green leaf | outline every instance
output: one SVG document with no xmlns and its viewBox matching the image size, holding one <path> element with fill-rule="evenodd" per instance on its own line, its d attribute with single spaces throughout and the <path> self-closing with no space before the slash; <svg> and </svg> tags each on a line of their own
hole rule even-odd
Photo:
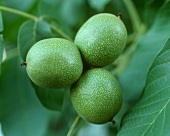
<svg viewBox="0 0 170 136">
<path fill-rule="evenodd" d="M 41 20 L 41 21 L 36 22 L 32 21 L 28 21 L 24 23 L 21 27 L 19 31 L 18 42 L 18 46 L 22 59 L 25 61 L 26 56 L 28 51 L 32 46 L 34 43 L 42 39 L 48 38 L 52 36 L 52 34 L 51 30 L 47 22 Z M 64 92 L 66 90 L 62 89 L 47 89 L 39 87 L 34 84 L 32 84 L 39 99 L 43 105 L 49 109 L 54 110 L 61 110 L 62 104 L 63 104 Z"/>
<path fill-rule="evenodd" d="M 54 17 L 62 24 L 62 23 L 64 24 L 63 27 L 68 26 L 74 26 L 76 25 L 78 20 L 84 16 L 81 15 L 84 15 L 84 5 L 82 5 L 86 2 L 84 0 L 80 1 L 74 0 L 50 0 L 52 1 L 46 0 L 42 0 L 40 3 L 39 10 L 40 8 L 40 14 L 43 15 L 48 15 Z M 49 9 L 50 6 L 50 11 Z M 56 8 L 57 7 L 59 8 Z M 77 12 L 78 11 L 80 12 Z"/>
<path fill-rule="evenodd" d="M 0 9 L 0 32 L 2 32 L 4 28 L 3 27 L 2 14 Z"/>
<path fill-rule="evenodd" d="M 56 110 L 60 111 L 62 108 L 63 103 L 64 99 L 65 91 L 67 91 L 67 90 L 63 88 L 61 89 L 54 89 L 42 88 L 36 85 L 32 82 L 32 84 L 39 99 L 43 105 L 47 108 L 51 110 Z"/>
<path fill-rule="evenodd" d="M 14 0 L 0 0 L 3 1 L 3 5 L 7 6 L 5 7 L 10 7 L 21 11 L 28 12 L 36 2 L 38 0 L 23 0 L 25 1 L 21 0 L 15 0 L 15 4 L 13 1 Z M 20 19 L 20 17 L 16 15 L 6 12 L 5 15 L 5 21 L 8 21 L 8 23 L 16 21 L 18 19 Z"/>
<path fill-rule="evenodd" d="M 164 4 L 166 0 L 156 1 L 158 0 L 148 0 L 150 1 L 146 1 L 145 7 L 143 9 L 144 22 L 149 26 L 151 26 L 152 25 L 154 20 L 156 16 L 155 12 L 156 13 L 159 12 L 160 7 Z"/>
<path fill-rule="evenodd" d="M 15 46 L 17 41 L 18 31 L 19 28 L 23 22 L 26 18 L 19 16 L 15 14 L 8 12 L 4 12 L 3 10 L 3 15 L 4 29 L 3 34 L 5 38 L 6 43 L 7 41 L 7 39 L 10 43 L 12 42 L 13 46 Z M 35 5 L 38 0 L 15 0 L 15 3 L 13 0 L 0 0 L 1 1 L 2 1 L 2 5 L 21 11 L 25 12 L 29 12 L 30 14 L 30 12 L 35 13 L 35 9 L 36 5 Z M 13 44 L 14 42 L 15 44 L 15 45 Z"/>
<path fill-rule="evenodd" d="M 38 136 L 42 136 L 46 131 L 49 120 L 51 116 L 51 112 L 47 111 L 39 102 L 33 89 L 31 85 L 25 70 L 24 68 L 20 67 L 21 60 L 18 55 L 16 56 L 17 55 L 14 56 L 6 59 L 2 64 L 2 73 L 0 77 L 0 121 L 2 126 L 2 130 L 5 136 L 34 136 L 34 135 Z"/>
<path fill-rule="evenodd" d="M 170 135 L 169 126 L 170 120 L 169 116 L 170 112 L 170 56 L 170 38 L 162 50 L 158 55 L 154 61 L 149 71 L 145 88 L 144 94 L 141 100 L 136 106 L 129 110 L 127 114 L 124 116 L 120 130 L 118 134 L 118 136 L 133 136 L 131 135 L 140 136 L 166 136 Z"/>
<path fill-rule="evenodd" d="M 112 0 L 99 0 L 101 1 L 97 0 L 88 0 L 89 3 L 91 7 L 97 10 L 98 11 L 103 11 L 106 5 L 107 4 Z"/>
<path fill-rule="evenodd" d="M 138 46 L 130 61 L 128 65 L 121 75 L 120 74 L 119 80 L 123 91 L 124 99 L 125 101 L 129 102 L 133 102 L 139 100 L 143 91 L 146 81 L 147 72 L 148 72 L 150 66 L 155 58 L 157 54 L 163 46 L 169 37 L 170 35 L 170 15 L 169 17 L 170 13 L 169 6 L 170 8 L 170 2 L 169 2 L 163 7 L 162 7 L 158 14 L 154 23 L 150 30 L 142 37 L 138 44 Z"/>
<path fill-rule="evenodd" d="M 19 52 L 21 56 L 24 61 L 26 60 L 26 56 L 29 50 L 32 46 L 35 43 L 40 40 L 52 37 L 52 33 L 49 25 L 45 21 L 41 20 L 37 22 L 32 21 L 28 21 L 26 22 L 20 27 L 18 37 L 18 46 Z"/>
<path fill-rule="evenodd" d="M 86 4 L 85 0 L 49 0 L 42 0 L 41 2 L 40 0 L 39 6 L 40 16 L 49 16 L 53 17 L 58 21 L 61 26 L 62 30 L 63 31 L 71 37 L 73 37 L 76 33 L 76 31 L 72 29 L 79 27 L 77 26 L 81 24 L 83 19 L 84 21 L 86 17 Z"/>
</svg>

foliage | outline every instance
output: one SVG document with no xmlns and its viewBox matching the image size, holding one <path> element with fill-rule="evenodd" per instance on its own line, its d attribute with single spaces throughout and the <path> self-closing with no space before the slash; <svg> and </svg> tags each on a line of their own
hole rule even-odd
<svg viewBox="0 0 170 136">
<path fill-rule="evenodd" d="M 73 41 L 77 32 L 84 22 L 90 17 L 101 12 L 108 12 L 116 15 L 120 12 L 128 32 L 128 39 L 126 48 L 121 56 L 112 64 L 104 68 L 111 71 L 119 79 L 123 93 L 124 103 L 122 109 L 114 118 L 117 122 L 114 126 L 110 123 L 105 124 L 100 126 L 91 124 L 84 121 L 80 120 L 76 126 L 73 134 L 79 136 L 91 136 L 95 135 L 102 136 L 112 136 L 116 135 L 121 136 L 129 136 L 133 135 L 138 136 L 144 135 L 165 136 L 170 135 L 168 128 L 170 121 L 168 117 L 170 110 L 169 101 L 170 81 L 169 77 L 170 67 L 170 24 L 170 0 L 164 0 L 160 1 L 152 0 L 145 1 L 131 0 L 79 0 L 23 0 L 1 0 L 0 3 L 0 122 L 4 136 L 49 136 L 58 135 L 65 136 L 69 130 L 74 119 L 77 115 L 71 103 L 69 93 L 69 88 L 55 89 L 45 89 L 37 86 L 31 82 L 27 75 L 25 67 L 20 67 L 20 65 L 25 59 L 27 52 L 34 43 L 42 39 L 53 37 L 61 37 Z"/>
<path fill-rule="evenodd" d="M 21 26 L 19 30 L 18 39 L 18 49 L 21 56 L 24 61 L 26 60 L 26 55 L 29 50 L 33 44 L 40 40 L 47 38 L 48 38 L 52 37 L 52 33 L 49 25 L 44 21 L 41 20 L 36 22 L 34 21 L 30 21 L 24 22 Z"/>
<path fill-rule="evenodd" d="M 132 101 L 137 101 L 140 97 L 144 88 L 146 80 L 146 76 L 148 72 L 149 68 L 155 57 L 159 51 L 164 45 L 165 43 L 168 39 L 170 35 L 170 31 L 166 31 L 170 28 L 169 22 L 170 24 L 170 18 L 166 17 L 170 14 L 169 6 L 170 8 L 170 2 L 169 2 L 160 9 L 152 26 L 142 37 L 139 41 L 137 47 L 137 48 L 123 73 L 120 75 L 119 80 L 121 84 L 122 88 L 126 93 L 124 93 L 125 95 L 124 99 L 129 102 Z M 161 25 L 164 24 L 163 26 Z"/>
<path fill-rule="evenodd" d="M 124 117 L 122 121 L 122 125 L 120 130 L 118 134 L 118 136 L 136 135 L 143 135 L 166 136 L 170 134 L 168 130 L 170 121 L 169 118 L 170 109 L 169 105 L 170 99 L 170 79 L 170 74 L 169 76 L 170 70 L 170 60 L 169 56 L 170 52 L 170 38 L 167 43 L 165 45 L 152 64 L 148 73 L 147 78 L 144 94 L 140 101 L 131 109 L 128 112 Z"/>
</svg>

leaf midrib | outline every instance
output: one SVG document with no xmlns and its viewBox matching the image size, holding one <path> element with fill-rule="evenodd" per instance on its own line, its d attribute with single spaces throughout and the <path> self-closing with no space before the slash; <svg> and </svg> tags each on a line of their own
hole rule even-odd
<svg viewBox="0 0 170 136">
<path fill-rule="evenodd" d="M 38 22 L 39 21 L 34 21 L 33 30 L 33 43 L 37 42 L 36 41 L 36 37 L 37 33 L 36 33 Z"/>
<path fill-rule="evenodd" d="M 163 101 L 163 100 L 170 99 L 170 97 L 166 98 L 165 98 L 151 103 L 144 106 L 142 106 L 138 108 L 135 109 L 139 109 L 145 107 L 146 107 L 152 104 Z M 147 115 L 150 115 L 148 114 L 144 114 L 146 115 L 134 116 L 136 117 L 129 118 L 123 121 L 123 122 L 136 118 Z M 152 112 L 152 114 L 160 111 L 159 109 L 158 111 Z"/>
<path fill-rule="evenodd" d="M 148 125 L 148 128 L 146 130 L 141 136 L 145 136 L 144 135 L 153 124 L 162 112 L 166 107 L 170 101 L 170 97 L 164 107 L 160 110 L 158 114 L 155 118 L 151 123 L 141 124 L 143 125 L 136 126 L 127 130 L 122 133 L 122 134 L 133 129 L 144 126 Z M 165 118 L 164 119 L 165 121 Z M 162 130 L 161 129 L 161 131 L 162 131 Z"/>
<path fill-rule="evenodd" d="M 160 110 L 159 114 L 157 116 L 150 124 L 149 127 L 146 129 L 146 131 L 141 135 L 144 136 L 145 133 L 147 132 L 147 131 L 151 126 L 155 122 L 158 117 L 162 113 L 163 110 L 166 109 L 166 107 L 170 101 L 170 97 L 167 103 L 165 104 L 165 106 L 162 108 L 162 110 Z M 165 117 L 163 118 L 163 123 L 165 119 Z M 162 130 L 161 130 L 162 131 Z M 162 133 L 162 132 L 161 133 Z"/>
</svg>

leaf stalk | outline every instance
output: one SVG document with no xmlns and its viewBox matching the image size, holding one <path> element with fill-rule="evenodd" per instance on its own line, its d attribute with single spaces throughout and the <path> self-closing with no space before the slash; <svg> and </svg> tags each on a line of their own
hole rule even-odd
<svg viewBox="0 0 170 136">
<path fill-rule="evenodd" d="M 8 7 L 2 6 L 0 6 L 0 10 L 15 14 L 21 16 L 35 21 L 36 22 L 41 18 L 38 17 L 25 12 L 14 9 Z M 71 38 L 63 32 L 54 26 L 55 25 L 50 24 L 49 25 L 53 31 L 57 33 L 64 38 L 72 42 L 73 42 L 72 38 Z"/>
<path fill-rule="evenodd" d="M 80 118 L 80 116 L 78 114 L 74 121 L 69 130 L 67 134 L 67 136 L 71 136 L 72 133 L 74 129 Z"/>
</svg>

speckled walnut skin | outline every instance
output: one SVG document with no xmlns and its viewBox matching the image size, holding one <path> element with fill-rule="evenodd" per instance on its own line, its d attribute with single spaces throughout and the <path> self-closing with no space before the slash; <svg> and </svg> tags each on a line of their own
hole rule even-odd
<svg viewBox="0 0 170 136">
<path fill-rule="evenodd" d="M 106 13 L 102 13 L 96 15 L 92 17 L 84 23 L 82 27 L 78 31 L 74 41 L 80 50 L 84 60 L 90 65 L 94 67 L 102 67 L 107 65 L 114 61 L 122 52 L 125 47 L 126 42 L 127 38 L 127 31 L 122 21 L 119 17 L 117 17 L 114 15 Z"/>
<path fill-rule="evenodd" d="M 100 68 L 97 68 L 89 70 L 82 75 L 78 81 L 71 86 L 71 94 L 70 92 L 72 102 L 74 107 L 80 116 L 82 118 L 87 121 L 91 123 L 98 124 L 103 124 L 109 122 L 119 111 L 122 105 L 122 93 L 118 82 L 116 78 L 113 76 L 106 70 Z"/>
<path fill-rule="evenodd" d="M 72 84 L 80 77 L 82 73 L 83 67 L 81 56 L 79 51 L 75 44 L 67 40 L 59 38 L 51 38 L 49 39 L 45 39 L 35 43 L 29 51 L 26 58 L 27 66 L 27 72 L 30 78 L 33 82 L 39 86 L 47 88 L 57 88 L 64 87 L 68 86 Z"/>
</svg>

